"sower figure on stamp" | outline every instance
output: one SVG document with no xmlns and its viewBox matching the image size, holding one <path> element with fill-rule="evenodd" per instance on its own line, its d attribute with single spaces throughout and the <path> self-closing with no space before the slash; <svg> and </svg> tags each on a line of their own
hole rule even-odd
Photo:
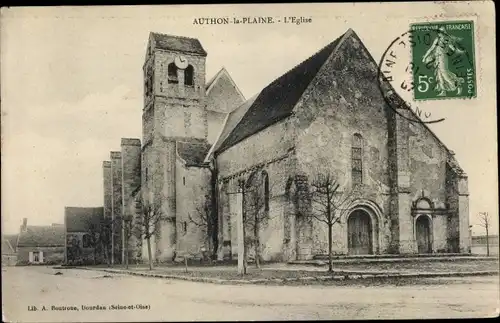
<svg viewBox="0 0 500 323">
<path fill-rule="evenodd" d="M 441 27 L 436 38 L 434 40 L 432 44 L 423 57 L 421 61 L 425 64 L 431 63 L 433 68 L 435 69 L 434 73 L 436 82 L 435 91 L 439 92 L 438 96 L 445 96 L 447 91 L 457 91 L 457 95 L 460 95 L 462 90 L 461 85 L 464 81 L 464 79 L 459 77 L 448 68 L 448 59 L 451 55 L 448 52 L 463 54 L 465 51 L 457 47 L 457 45 L 461 38 L 448 34 L 443 27 Z"/>
</svg>

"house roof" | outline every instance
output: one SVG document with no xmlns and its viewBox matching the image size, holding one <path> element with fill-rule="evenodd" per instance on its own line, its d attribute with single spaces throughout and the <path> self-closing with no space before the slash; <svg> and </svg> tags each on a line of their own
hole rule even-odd
<svg viewBox="0 0 500 323">
<path fill-rule="evenodd" d="M 206 52 L 203 48 L 199 40 L 194 38 L 185 37 L 166 34 L 156 33 L 152 32 L 151 34 L 155 42 L 155 47 L 161 49 L 182 52 L 207 56 Z"/>
<path fill-rule="evenodd" d="M 198 166 L 203 164 L 205 157 L 210 149 L 211 145 L 205 140 L 196 139 L 195 137 L 190 139 L 184 139 L 181 141 L 177 141 L 177 151 L 178 155 L 181 159 L 185 161 L 186 165 L 191 166 Z"/>
<path fill-rule="evenodd" d="M 65 245 L 65 232 L 64 227 L 60 226 L 27 226 L 26 231 L 21 231 L 19 236 L 18 247 L 59 247 Z"/>
<path fill-rule="evenodd" d="M 298 101 L 308 86 L 329 57 L 345 34 L 339 37 L 316 53 L 281 76 L 265 87 L 255 99 L 241 120 L 231 132 L 220 146 L 218 150 L 222 151 L 234 145 L 244 139 L 285 118 L 290 115 Z"/>
<path fill-rule="evenodd" d="M 2 238 L 2 244 L 1 246 L 2 250 L 2 254 L 11 254 L 16 253 L 17 239 L 18 236 L 16 235 L 7 235 Z"/>
<path fill-rule="evenodd" d="M 104 215 L 103 207 L 65 207 L 65 223 L 67 232 L 87 232 L 90 225 L 99 226 L 102 219 Z"/>
</svg>

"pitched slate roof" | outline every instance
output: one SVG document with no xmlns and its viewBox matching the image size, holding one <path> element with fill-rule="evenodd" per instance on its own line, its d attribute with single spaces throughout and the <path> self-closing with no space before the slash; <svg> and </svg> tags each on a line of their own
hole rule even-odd
<svg viewBox="0 0 500 323">
<path fill-rule="evenodd" d="M 182 158 L 188 166 L 198 166 L 203 164 L 205 157 L 210 149 L 211 145 L 205 140 L 202 140 L 193 138 L 191 139 L 184 139 L 181 141 L 177 141 L 177 152 L 180 158 Z"/>
<path fill-rule="evenodd" d="M 65 231 L 63 226 L 27 226 L 26 231 L 21 231 L 19 236 L 18 247 L 60 247 L 65 245 Z"/>
<path fill-rule="evenodd" d="M 103 218 L 104 208 L 102 207 L 65 207 L 65 223 L 67 232 L 87 232 L 89 225 L 94 225 L 98 227 L 100 223 Z"/>
<path fill-rule="evenodd" d="M 222 144 L 218 150 L 222 151 L 234 145 L 244 139 L 285 118 L 290 115 L 294 107 L 308 86 L 317 74 L 337 45 L 345 34 L 344 34 L 329 44 L 312 56 L 296 66 L 275 80 L 262 90 L 241 120 Z"/>
<path fill-rule="evenodd" d="M 157 33 L 152 32 L 151 34 L 155 42 L 156 48 L 175 51 L 183 52 L 205 56 L 207 56 L 206 52 L 198 39 L 186 37 Z"/>
</svg>

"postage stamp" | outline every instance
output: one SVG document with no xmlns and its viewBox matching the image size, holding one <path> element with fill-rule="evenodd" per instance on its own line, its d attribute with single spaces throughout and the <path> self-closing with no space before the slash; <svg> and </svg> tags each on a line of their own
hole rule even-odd
<svg viewBox="0 0 500 323">
<path fill-rule="evenodd" d="M 474 21 L 447 21 L 445 22 L 419 23 L 412 24 L 410 29 L 413 43 L 412 50 L 413 79 L 414 89 L 413 94 L 415 100 L 422 100 L 452 98 L 471 98 L 476 97 L 476 76 L 474 56 Z"/>
</svg>

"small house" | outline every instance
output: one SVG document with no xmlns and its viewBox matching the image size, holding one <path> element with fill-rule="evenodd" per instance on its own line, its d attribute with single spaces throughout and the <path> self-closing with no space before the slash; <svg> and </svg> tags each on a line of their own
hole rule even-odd
<svg viewBox="0 0 500 323">
<path fill-rule="evenodd" d="M 56 264 L 61 263 L 64 259 L 64 247 L 65 243 L 64 238 L 64 227 L 60 224 L 53 224 L 49 226 L 27 226 L 27 220 L 26 217 L 23 221 L 21 228 L 17 245 L 17 264 Z"/>
<path fill-rule="evenodd" d="M 65 207 L 65 218 L 64 222 L 66 247 L 65 248 L 65 263 L 69 264 L 90 263 L 99 263 L 103 261 L 104 237 L 102 233 L 101 227 L 103 219 L 103 207 Z"/>
</svg>

